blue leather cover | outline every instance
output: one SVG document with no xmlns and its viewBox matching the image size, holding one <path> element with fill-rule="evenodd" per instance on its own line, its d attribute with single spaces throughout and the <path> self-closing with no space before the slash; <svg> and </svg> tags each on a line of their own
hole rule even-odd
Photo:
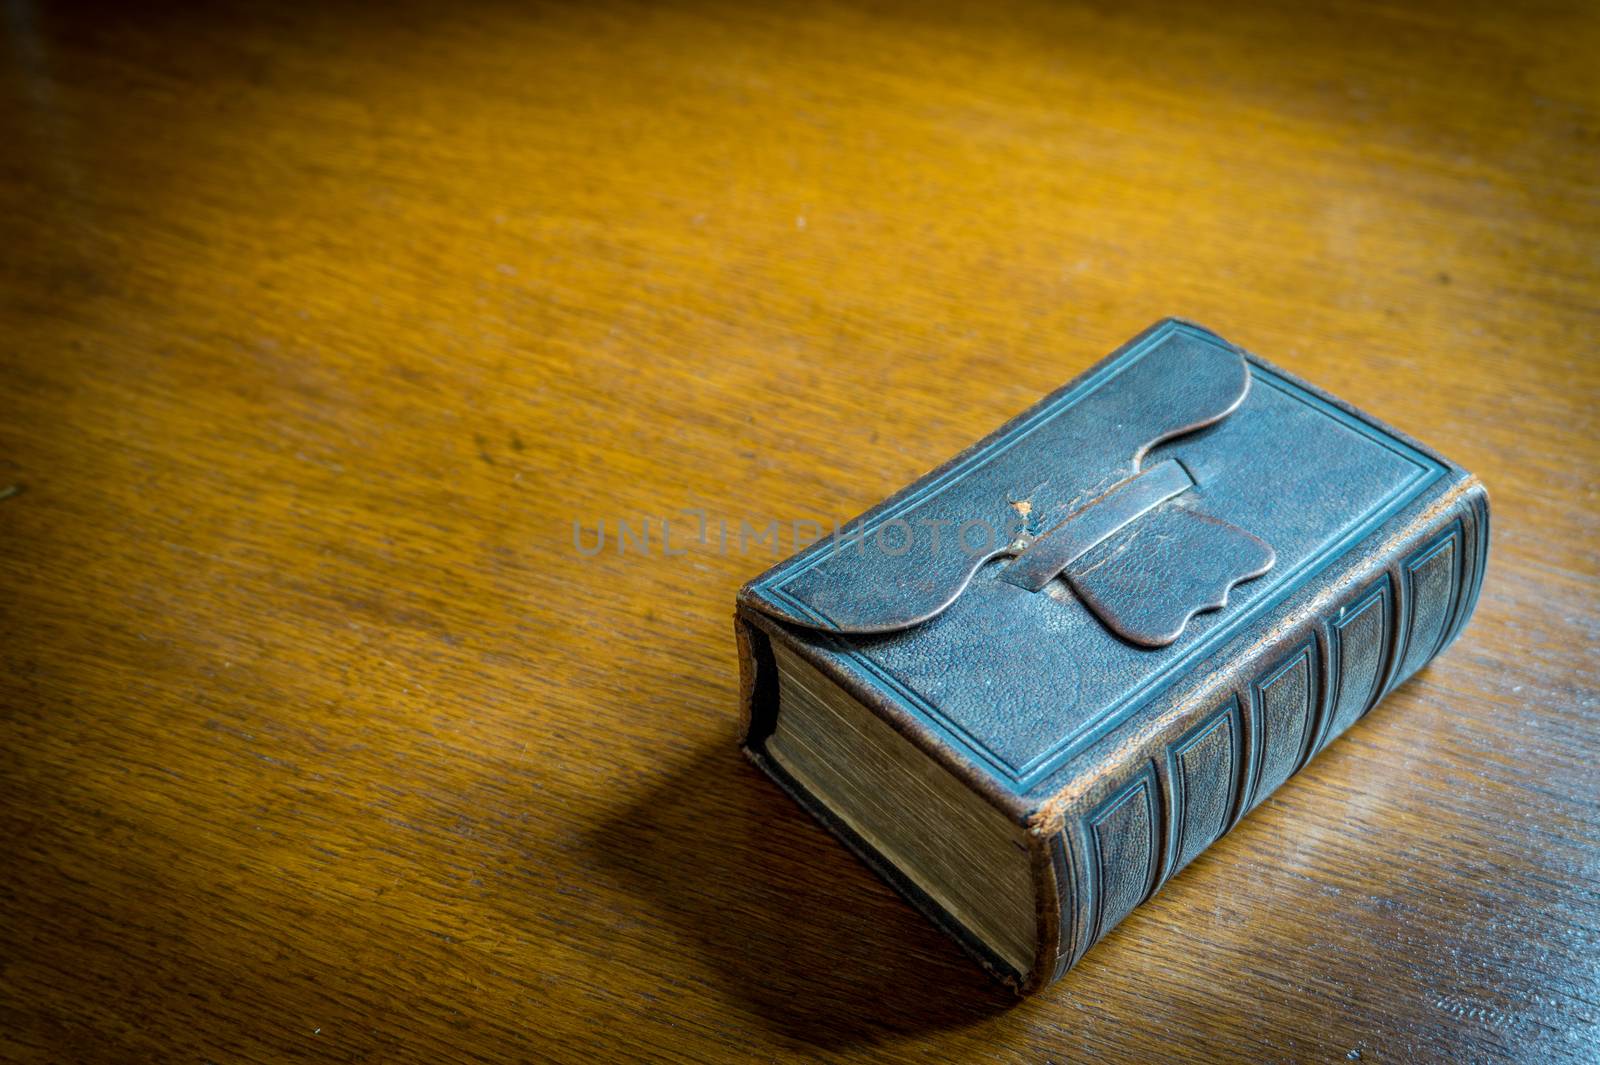
<svg viewBox="0 0 1600 1065">
<path fill-rule="evenodd" d="M 740 618 L 746 646 L 748 749 L 756 761 L 776 707 L 761 669 L 764 640 L 784 639 L 1037 836 L 1052 907 L 1041 903 L 1041 926 L 1055 925 L 1033 974 L 1001 974 L 1030 989 L 1057 975 L 1122 916 L 1449 641 L 1467 619 L 1487 552 L 1487 499 L 1477 481 L 1426 448 L 1196 325 L 1169 318 L 973 447 L 820 542 L 773 568 L 740 591 Z"/>
</svg>

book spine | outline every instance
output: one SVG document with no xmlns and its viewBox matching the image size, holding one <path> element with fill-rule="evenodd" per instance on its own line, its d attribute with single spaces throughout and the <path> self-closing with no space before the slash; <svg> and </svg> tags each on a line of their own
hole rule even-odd
<svg viewBox="0 0 1600 1065">
<path fill-rule="evenodd" d="M 1170 710 L 1139 736 L 1113 738 L 1071 795 L 1042 809 L 1033 828 L 1038 847 L 1050 855 L 1040 879 L 1040 895 L 1057 901 L 1057 920 L 1045 922 L 1055 942 L 1042 944 L 1027 991 L 1059 978 L 1095 943 L 1379 702 L 1451 643 L 1470 617 L 1483 579 L 1488 547 L 1488 497 L 1479 482 L 1464 480 L 1389 540 L 1367 545 L 1351 568 L 1305 592 L 1265 634 L 1206 671 L 1212 678 L 1174 697 Z"/>
</svg>

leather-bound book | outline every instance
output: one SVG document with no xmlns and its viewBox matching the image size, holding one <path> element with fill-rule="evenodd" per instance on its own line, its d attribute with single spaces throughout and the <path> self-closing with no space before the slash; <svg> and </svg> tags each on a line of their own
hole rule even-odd
<svg viewBox="0 0 1600 1065">
<path fill-rule="evenodd" d="M 736 603 L 748 756 L 997 977 L 1026 992 L 1057 979 L 1114 926 L 1453 640 L 1470 616 L 1484 573 L 1488 541 L 1487 494 L 1478 480 L 1427 447 L 1197 325 L 1169 318 L 973 446 L 742 588 Z"/>
</svg>

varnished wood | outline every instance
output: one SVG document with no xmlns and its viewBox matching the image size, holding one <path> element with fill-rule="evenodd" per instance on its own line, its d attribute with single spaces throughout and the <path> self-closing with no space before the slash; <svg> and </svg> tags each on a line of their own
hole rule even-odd
<svg viewBox="0 0 1600 1065">
<path fill-rule="evenodd" d="M 1596 402 L 1600 395 L 1600 29 L 1593 6 L 1029 5 L 357 5 L 9 7 L 0 91 L 0 310 L 5 392 L 0 428 L 0 613 L 0 1056 L 19 1061 L 983 1060 L 1593 1060 L 1600 1052 L 1600 775 L 1596 769 Z M 846 518 L 952 453 L 1161 315 L 1192 316 L 1428 442 L 1485 477 L 1496 509 L 1491 567 L 1477 616 L 1456 646 L 1195 863 L 1053 989 L 1018 1006 L 738 757 L 732 595 L 774 552 L 738 549 L 738 521 Z M 684 507 L 711 517 L 704 545 L 680 515 L 673 556 L 576 552 L 572 525 L 673 516 Z"/>
</svg>

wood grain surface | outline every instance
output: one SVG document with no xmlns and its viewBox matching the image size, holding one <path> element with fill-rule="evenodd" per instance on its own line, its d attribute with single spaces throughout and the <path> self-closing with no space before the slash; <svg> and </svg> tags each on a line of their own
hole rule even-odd
<svg viewBox="0 0 1600 1065">
<path fill-rule="evenodd" d="M 1592 5 L 1211 3 L 525 4 L 46 5 L 9 4 L 0 67 L 0 664 L 0 1059 L 22 1062 L 891 1061 L 1594 1061 L 1600 1054 L 1600 680 L 1596 680 L 1600 318 L 1600 14 Z M 1435 446 L 1485 478 L 1496 510 L 1490 570 L 1476 618 L 1456 645 L 1146 905 L 1049 992 L 1018 1005 L 739 758 L 731 607 L 735 587 L 793 548 L 795 522 L 844 520 L 932 466 L 1166 313 L 1193 317 Z"/>
</svg>

